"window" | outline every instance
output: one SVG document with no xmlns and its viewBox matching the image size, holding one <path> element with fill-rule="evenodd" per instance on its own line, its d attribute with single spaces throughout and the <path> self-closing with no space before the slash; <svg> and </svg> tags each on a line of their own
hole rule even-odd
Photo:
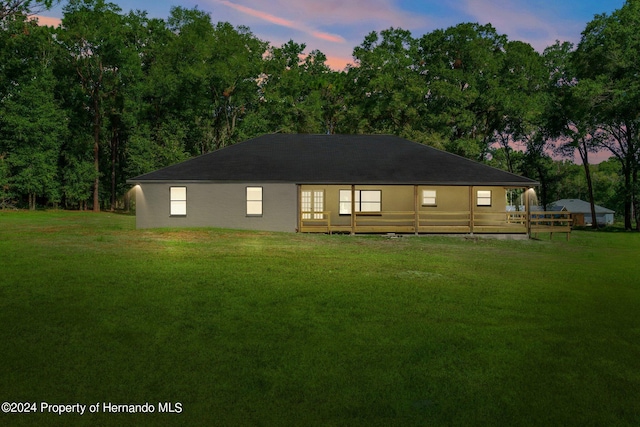
<svg viewBox="0 0 640 427">
<path fill-rule="evenodd" d="M 422 205 L 425 206 L 437 206 L 436 199 L 436 190 L 423 190 L 423 196 Z"/>
<path fill-rule="evenodd" d="M 346 215 L 351 213 L 351 190 L 339 190 L 339 215 Z M 357 190 L 355 194 L 358 194 Z"/>
<path fill-rule="evenodd" d="M 357 190 L 354 192 L 355 196 L 355 203 L 354 203 L 356 212 L 381 212 L 381 190 Z M 351 190 L 340 190 L 339 214 L 346 215 L 351 214 Z"/>
<path fill-rule="evenodd" d="M 186 209 L 187 205 L 186 196 L 186 187 L 170 187 L 170 215 L 175 216 L 186 216 Z"/>
<path fill-rule="evenodd" d="M 262 216 L 263 212 L 262 206 L 263 198 L 263 191 L 262 187 L 246 187 L 246 201 L 247 203 L 246 208 L 246 212 L 247 216 Z"/>
<path fill-rule="evenodd" d="M 381 212 L 381 190 L 361 190 L 359 200 L 360 203 L 358 208 L 358 196 L 356 192 L 356 211 L 363 212 Z"/>
<path fill-rule="evenodd" d="M 478 190 L 477 193 L 477 206 L 491 206 L 492 203 L 491 198 L 491 191 L 482 190 Z"/>
<path fill-rule="evenodd" d="M 324 217 L 323 213 L 324 209 L 324 191 L 320 190 L 314 191 L 301 191 L 301 203 L 302 219 L 323 219 Z M 317 213 L 312 213 L 313 212 L 319 212 Z"/>
</svg>

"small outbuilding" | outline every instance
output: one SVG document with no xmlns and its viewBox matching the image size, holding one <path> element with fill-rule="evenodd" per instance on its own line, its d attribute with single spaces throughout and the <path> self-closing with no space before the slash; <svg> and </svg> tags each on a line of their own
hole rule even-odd
<svg viewBox="0 0 640 427">
<path fill-rule="evenodd" d="M 590 203 L 579 199 L 561 199 L 550 204 L 549 206 L 550 210 L 559 211 L 565 210 L 571 212 L 573 219 L 573 225 L 589 225 L 593 223 Z M 595 204 L 596 221 L 600 225 L 612 225 L 614 222 L 615 211 L 606 208 Z"/>
<path fill-rule="evenodd" d="M 128 180 L 136 189 L 136 227 L 214 227 L 293 232 L 406 233 L 496 233 L 530 234 L 528 205 L 524 212 L 507 212 L 507 192 L 511 189 L 530 191 L 538 182 L 443 151 L 394 136 L 384 135 L 325 135 L 269 134 L 243 142 Z"/>
</svg>

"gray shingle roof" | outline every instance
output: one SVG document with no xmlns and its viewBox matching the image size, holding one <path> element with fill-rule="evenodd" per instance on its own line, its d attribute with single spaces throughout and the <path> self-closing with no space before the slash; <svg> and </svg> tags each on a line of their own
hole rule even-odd
<svg viewBox="0 0 640 427">
<path fill-rule="evenodd" d="M 300 184 L 407 184 L 537 186 L 536 181 L 500 170 L 450 153 L 394 136 L 384 135 L 332 135 L 268 134 L 240 143 L 149 173 L 130 179 L 129 184 L 158 181 L 276 182 L 288 182 Z"/>
<path fill-rule="evenodd" d="M 550 207 L 559 209 L 563 207 L 568 211 L 574 213 L 586 213 L 591 214 L 591 210 L 590 203 L 579 199 L 561 199 L 550 204 Z M 613 214 L 616 212 L 610 209 L 597 205 L 595 205 L 596 214 Z"/>
</svg>

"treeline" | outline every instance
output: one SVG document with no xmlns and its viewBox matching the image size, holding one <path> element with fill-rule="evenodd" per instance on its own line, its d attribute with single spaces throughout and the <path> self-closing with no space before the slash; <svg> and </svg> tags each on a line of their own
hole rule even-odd
<svg viewBox="0 0 640 427">
<path fill-rule="evenodd" d="M 490 25 L 466 23 L 414 38 L 409 31 L 394 28 L 369 34 L 353 51 L 353 65 L 340 72 L 329 69 L 322 51 L 305 52 L 306 45 L 291 41 L 277 48 L 256 37 L 248 28 L 213 22 L 208 14 L 197 9 L 173 8 L 167 20 L 150 18 L 143 11 L 124 13 L 118 6 L 98 0 L 72 0 L 65 4 L 60 27 L 41 27 L 26 17 L 32 9 L 43 4 L 20 0 L 0 3 L 0 206 L 34 207 L 38 205 L 99 210 L 121 208 L 129 189 L 125 179 L 265 133 L 376 133 L 395 134 L 536 179 L 542 184 L 539 193 L 542 205 L 564 197 L 581 197 L 623 212 L 626 228 L 640 227 L 639 181 L 640 145 L 640 33 L 640 0 L 628 0 L 622 8 L 609 15 L 598 15 L 586 26 L 579 44 L 557 43 L 540 54 L 525 42 L 508 40 Z M 583 175 L 577 180 L 574 165 L 551 159 L 554 153 L 570 159 L 578 152 Z M 589 156 L 601 150 L 614 159 L 596 168 L 589 165 Z"/>
</svg>

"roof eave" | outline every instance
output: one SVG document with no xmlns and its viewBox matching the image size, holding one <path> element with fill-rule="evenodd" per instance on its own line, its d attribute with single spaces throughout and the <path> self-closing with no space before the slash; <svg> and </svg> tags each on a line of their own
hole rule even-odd
<svg viewBox="0 0 640 427">
<path fill-rule="evenodd" d="M 170 183 L 182 184 L 197 183 L 273 183 L 305 185 L 417 185 L 448 186 L 493 186 L 519 188 L 537 187 L 541 184 L 537 181 L 525 182 L 454 182 L 432 181 L 399 182 L 387 181 L 352 181 L 354 182 L 325 180 L 323 181 L 295 181 L 273 180 L 255 179 L 257 180 L 217 180 L 195 179 L 184 179 L 180 180 L 168 179 L 137 179 L 133 178 L 126 181 L 127 184 L 136 185 L 147 183 L 163 184 Z"/>
</svg>

